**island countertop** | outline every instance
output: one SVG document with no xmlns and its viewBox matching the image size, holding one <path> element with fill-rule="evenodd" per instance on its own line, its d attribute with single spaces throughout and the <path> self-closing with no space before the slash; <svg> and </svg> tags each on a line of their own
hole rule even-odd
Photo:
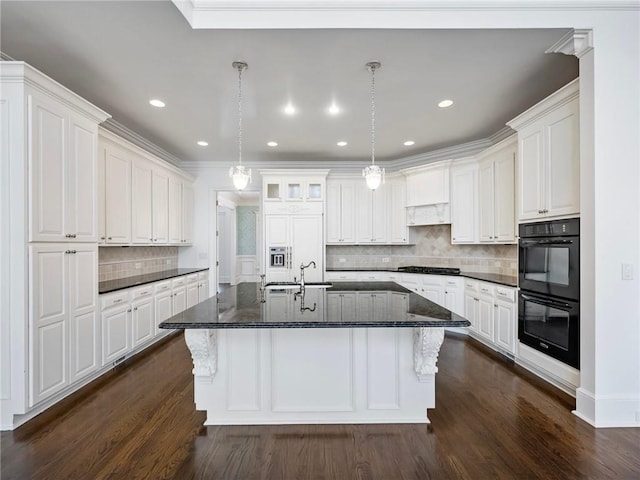
<svg viewBox="0 0 640 480">
<path fill-rule="evenodd" d="M 162 322 L 158 327 L 166 329 L 226 329 L 249 328 L 335 328 L 376 327 L 465 327 L 470 325 L 469 321 L 457 314 L 428 300 L 393 282 L 333 282 L 329 288 L 306 287 L 303 295 L 298 287 L 261 289 L 259 283 L 240 283 Z"/>
</svg>

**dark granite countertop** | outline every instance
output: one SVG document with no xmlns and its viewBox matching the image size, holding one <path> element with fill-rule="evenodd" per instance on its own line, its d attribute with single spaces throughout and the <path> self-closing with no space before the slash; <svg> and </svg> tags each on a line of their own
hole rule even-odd
<svg viewBox="0 0 640 480">
<path fill-rule="evenodd" d="M 170 329 L 271 328 L 342 328 L 365 327 L 463 327 L 471 325 L 466 319 L 392 282 L 334 282 L 330 288 L 306 288 L 303 297 L 298 288 L 261 290 L 259 283 L 241 283 L 210 298 L 161 323 L 160 328 Z M 334 299 L 353 293 L 352 309 L 344 306 L 351 302 L 342 302 L 342 309 L 334 308 Z M 384 296 L 383 300 L 368 298 L 373 295 Z M 371 308 L 361 308 L 368 304 Z"/>
<path fill-rule="evenodd" d="M 517 287 L 518 278 L 516 276 L 488 273 L 461 271 L 459 276 L 500 284 L 511 287 Z M 355 267 L 348 268 L 332 267 L 325 270 L 328 272 L 391 272 L 396 273 L 398 272 L 397 268 L 353 268 Z M 438 273 L 430 273 L 430 275 L 438 275 Z M 442 275 L 455 276 L 450 274 L 444 274 Z M 399 272 L 403 274 L 408 272 Z"/>
<path fill-rule="evenodd" d="M 174 269 L 123 278 L 107 281 L 99 282 L 99 294 L 108 293 L 137 286 L 173 278 L 198 272 L 208 270 L 208 268 L 177 268 L 179 269 Z"/>
</svg>

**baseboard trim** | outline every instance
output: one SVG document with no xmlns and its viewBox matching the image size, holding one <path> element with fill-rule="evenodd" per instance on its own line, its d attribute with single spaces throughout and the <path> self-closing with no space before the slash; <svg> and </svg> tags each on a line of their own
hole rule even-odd
<svg viewBox="0 0 640 480">
<path fill-rule="evenodd" d="M 576 392 L 576 408 L 573 412 L 577 417 L 597 428 L 617 428 L 640 427 L 640 395 L 631 395 L 627 394 L 617 395 L 597 395 L 583 388 L 578 388 Z"/>
</svg>

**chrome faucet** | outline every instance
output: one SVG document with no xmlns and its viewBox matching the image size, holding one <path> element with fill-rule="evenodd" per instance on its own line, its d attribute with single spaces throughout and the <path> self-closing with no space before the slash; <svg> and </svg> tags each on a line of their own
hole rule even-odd
<svg viewBox="0 0 640 480">
<path fill-rule="evenodd" d="M 300 281 L 300 285 L 301 289 L 303 289 L 305 285 L 304 276 L 304 269 L 308 268 L 312 265 L 315 270 L 316 266 L 316 265 L 315 261 L 310 261 L 307 265 L 301 264 L 300 269 L 300 277 L 301 275 Z"/>
</svg>

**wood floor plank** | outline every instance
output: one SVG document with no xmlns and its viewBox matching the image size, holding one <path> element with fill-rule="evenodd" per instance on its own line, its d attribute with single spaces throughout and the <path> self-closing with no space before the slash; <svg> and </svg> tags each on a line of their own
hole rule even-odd
<svg viewBox="0 0 640 480">
<path fill-rule="evenodd" d="M 594 429 L 570 413 L 575 400 L 467 338 L 448 335 L 441 350 L 436 385 L 436 408 L 429 413 L 431 425 L 319 425 L 203 427 L 204 413 L 195 411 L 191 359 L 181 334 L 139 359 L 128 364 L 54 414 L 44 415 L 12 432 L 1 433 L 1 475 L 4 479 L 222 479 L 226 480 L 299 479 L 419 480 L 430 479 L 640 479 L 640 429 Z"/>
</svg>

